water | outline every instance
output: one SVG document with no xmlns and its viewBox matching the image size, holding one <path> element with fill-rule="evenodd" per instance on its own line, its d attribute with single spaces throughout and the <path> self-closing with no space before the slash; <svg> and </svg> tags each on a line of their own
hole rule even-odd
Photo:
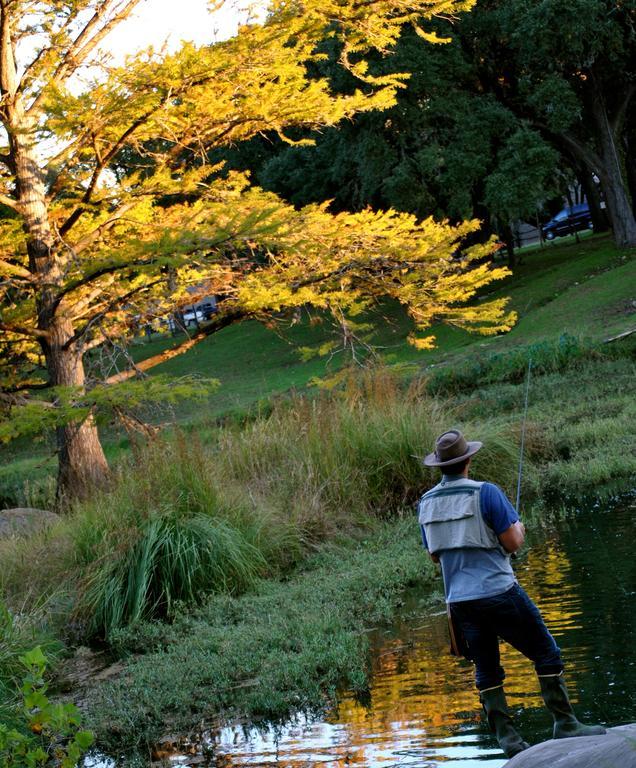
<svg viewBox="0 0 636 768">
<path fill-rule="evenodd" d="M 366 768 L 498 768 L 505 763 L 492 735 L 484 728 L 470 664 L 449 656 L 445 610 L 432 617 L 417 594 L 391 629 L 372 632 L 373 670 L 369 699 L 365 703 L 344 692 L 336 709 L 317 722 L 302 717 L 281 727 L 257 730 L 232 727 L 206 736 L 198 751 L 207 754 L 204 764 L 221 768 L 296 768 L 362 766 Z M 563 653 L 572 701 L 580 719 L 614 726 L 636 720 L 636 561 L 633 554 L 636 526 L 635 496 L 606 509 L 594 508 L 530 539 L 532 547 L 515 565 L 518 579 L 540 608 Z M 509 703 L 525 739 L 533 744 L 550 737 L 551 720 L 537 692 L 538 684 L 531 664 L 514 650 L 502 645 L 502 661 L 507 673 L 506 689 Z M 175 756 L 172 761 L 188 763 L 188 758 Z"/>
</svg>

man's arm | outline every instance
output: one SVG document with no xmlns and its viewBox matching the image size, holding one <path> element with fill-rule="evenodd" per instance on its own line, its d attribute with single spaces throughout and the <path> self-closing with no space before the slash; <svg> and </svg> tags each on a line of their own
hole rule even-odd
<svg viewBox="0 0 636 768">
<path fill-rule="evenodd" d="M 523 545 L 525 538 L 525 526 L 519 521 L 512 523 L 508 529 L 498 535 L 498 539 L 506 551 L 512 554 L 516 553 Z"/>
<path fill-rule="evenodd" d="M 481 497 L 482 507 L 482 514 L 497 536 L 499 541 L 507 552 L 513 554 L 519 550 L 525 541 L 525 529 L 518 516 L 516 511 L 501 489 L 495 485 L 487 482 L 482 485 Z"/>
</svg>

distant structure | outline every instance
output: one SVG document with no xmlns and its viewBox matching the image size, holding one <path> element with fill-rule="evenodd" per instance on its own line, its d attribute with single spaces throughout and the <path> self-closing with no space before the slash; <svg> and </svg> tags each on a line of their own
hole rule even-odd
<svg viewBox="0 0 636 768">
<path fill-rule="evenodd" d="M 218 310 L 218 302 L 215 295 L 204 297 L 192 304 L 181 307 L 169 316 L 167 321 L 170 332 L 175 333 L 187 329 L 191 327 L 198 328 L 200 324 L 209 321 Z"/>
</svg>

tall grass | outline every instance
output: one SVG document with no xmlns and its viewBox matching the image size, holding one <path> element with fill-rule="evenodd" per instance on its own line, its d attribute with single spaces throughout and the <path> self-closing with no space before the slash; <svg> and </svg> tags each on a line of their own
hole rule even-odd
<svg viewBox="0 0 636 768">
<path fill-rule="evenodd" d="M 114 489 L 109 493 L 100 495 L 76 509 L 73 533 L 76 564 L 81 574 L 77 613 L 85 620 L 88 634 L 109 635 L 112 630 L 150 616 L 169 616 L 177 602 L 192 603 L 207 592 L 240 592 L 250 587 L 260 577 L 273 571 L 269 564 L 281 550 L 297 546 L 292 533 L 283 523 L 248 505 L 246 499 L 233 497 L 226 493 L 216 471 L 215 459 L 181 435 L 171 442 L 154 444 L 140 451 L 120 468 Z"/>
<path fill-rule="evenodd" d="M 597 343 L 585 340 L 565 333 L 556 340 L 544 341 L 499 353 L 467 359 L 460 363 L 445 367 L 441 367 L 428 375 L 426 383 L 427 389 L 431 394 L 446 396 L 473 391 L 480 386 L 486 386 L 495 382 L 509 382 L 515 384 L 522 382 L 527 374 L 529 360 L 535 375 L 563 372 L 568 369 L 588 364 L 592 361 L 624 354 L 620 347 L 602 347 Z"/>
<path fill-rule="evenodd" d="M 318 543 L 324 538 L 376 519 L 389 517 L 414 500 L 428 481 L 428 475 L 418 458 L 426 451 L 449 418 L 441 405 L 424 396 L 417 388 L 402 388 L 396 379 L 383 371 L 374 375 L 368 374 L 350 382 L 346 392 L 313 400 L 301 399 L 273 412 L 268 418 L 251 423 L 241 430 L 226 430 L 219 435 L 218 458 L 222 473 L 249 493 L 256 503 L 273 504 L 299 527 L 306 543 Z"/>
<path fill-rule="evenodd" d="M 184 434 L 140 448 L 119 465 L 112 489 L 76 507 L 69 519 L 48 534 L 47 540 L 33 539 L 33 552 L 57 551 L 58 572 L 49 573 L 50 589 L 69 589 L 81 635 L 109 637 L 115 630 L 144 618 L 170 616 L 178 603 L 194 604 L 208 593 L 240 593 L 251 588 L 259 578 L 285 573 L 325 541 L 359 533 L 377 522 L 408 511 L 420 494 L 437 480 L 437 474 L 423 467 L 421 460 L 442 430 L 458 425 L 457 413 L 423 393 L 421 384 L 408 386 L 383 369 L 351 378 L 345 390 L 313 399 L 299 398 L 281 404 L 268 415 L 244 425 L 221 426 L 204 447 L 192 435 Z M 510 487 L 516 461 L 516 435 L 508 425 L 495 425 L 478 434 L 487 446 L 477 457 L 476 472 Z M 30 565 L 21 544 L 21 573 L 11 581 L 16 590 Z M 0 560 L 8 564 L 7 553 L 0 550 Z"/>
</svg>

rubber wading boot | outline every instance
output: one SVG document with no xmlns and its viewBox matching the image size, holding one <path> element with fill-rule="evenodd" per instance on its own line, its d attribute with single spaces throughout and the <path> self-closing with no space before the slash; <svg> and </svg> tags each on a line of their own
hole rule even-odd
<svg viewBox="0 0 636 768">
<path fill-rule="evenodd" d="M 480 699 L 490 727 L 495 734 L 499 745 L 508 759 L 529 747 L 528 743 L 523 740 L 512 724 L 512 718 L 508 709 L 503 685 L 480 691 Z"/>
<path fill-rule="evenodd" d="M 554 717 L 554 727 L 553 738 L 557 739 L 562 738 L 599 735 L 606 733 L 605 729 L 599 725 L 590 726 L 584 725 L 577 720 L 570 703 L 564 678 L 562 673 L 558 675 L 543 675 L 539 676 L 542 696 L 545 704 Z"/>
</svg>

